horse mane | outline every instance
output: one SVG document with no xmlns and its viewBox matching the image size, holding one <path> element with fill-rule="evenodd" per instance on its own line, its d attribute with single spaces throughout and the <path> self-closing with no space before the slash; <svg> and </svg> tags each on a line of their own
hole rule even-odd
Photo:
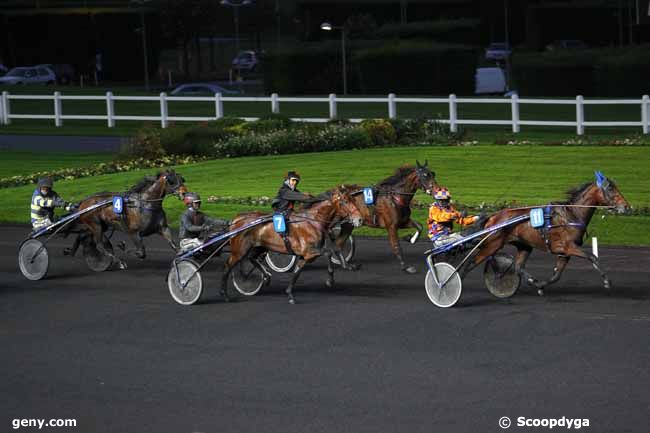
<svg viewBox="0 0 650 433">
<path fill-rule="evenodd" d="M 403 165 L 395 170 L 394 174 L 387 178 L 381 181 L 378 185 L 381 186 L 393 186 L 398 184 L 409 174 L 415 169 L 412 165 Z"/>
<path fill-rule="evenodd" d="M 160 172 L 153 176 L 146 176 L 140 181 L 129 189 L 127 192 L 130 193 L 139 193 L 141 192 L 147 187 L 156 181 L 160 175 Z"/>
</svg>

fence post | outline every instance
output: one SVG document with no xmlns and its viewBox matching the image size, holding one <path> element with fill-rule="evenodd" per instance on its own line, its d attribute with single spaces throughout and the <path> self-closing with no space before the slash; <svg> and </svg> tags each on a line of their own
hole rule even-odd
<svg viewBox="0 0 650 433">
<path fill-rule="evenodd" d="M 160 95 L 160 102 L 161 124 L 161 128 L 167 128 L 168 122 L 167 120 L 168 116 L 168 107 L 166 97 L 167 96 L 165 92 L 161 92 Z"/>
<path fill-rule="evenodd" d="M 650 134 L 650 124 L 649 109 L 648 104 L 650 104 L 650 95 L 643 95 L 642 100 L 642 120 L 643 134 Z"/>
<path fill-rule="evenodd" d="M 576 98 L 576 129 L 577 135 L 584 135 L 584 108 L 583 101 L 584 99 L 582 95 L 578 95 Z"/>
<path fill-rule="evenodd" d="M 4 125 L 4 99 L 0 93 L 0 126 Z"/>
<path fill-rule="evenodd" d="M 396 112 L 396 102 L 395 100 L 396 96 L 394 93 L 390 93 L 389 95 L 388 93 L 388 115 L 389 119 L 395 119 L 397 115 Z"/>
<path fill-rule="evenodd" d="M 449 126 L 451 132 L 457 132 L 457 111 L 456 94 L 449 94 Z"/>
<path fill-rule="evenodd" d="M 54 93 L 54 104 L 55 126 L 60 128 L 63 124 L 62 117 L 61 119 L 62 111 L 62 105 L 60 97 L 61 97 L 60 92 L 56 91 Z"/>
<path fill-rule="evenodd" d="M 330 120 L 333 120 L 337 119 L 337 108 L 336 95 L 334 94 L 329 94 L 329 116 Z"/>
<path fill-rule="evenodd" d="M 520 123 L 519 125 L 520 120 L 519 105 L 518 96 L 515 92 L 511 97 L 511 101 L 512 123 L 512 133 L 520 133 Z"/>
<path fill-rule="evenodd" d="M 4 125 L 8 125 L 11 123 L 10 114 L 10 103 L 9 92 L 7 91 L 3 91 L 2 94 L 3 103 L 4 117 Z"/>
<path fill-rule="evenodd" d="M 271 96 L 271 109 L 272 113 L 277 114 L 280 112 L 279 102 L 277 93 L 273 93 Z"/>
<path fill-rule="evenodd" d="M 215 115 L 216 119 L 220 119 L 223 118 L 223 107 L 222 94 L 220 93 L 216 93 L 215 96 Z"/>
<path fill-rule="evenodd" d="M 114 112 L 114 105 L 113 96 L 112 92 L 108 91 L 106 94 L 107 119 L 107 124 L 109 128 L 111 128 L 115 126 Z"/>
</svg>

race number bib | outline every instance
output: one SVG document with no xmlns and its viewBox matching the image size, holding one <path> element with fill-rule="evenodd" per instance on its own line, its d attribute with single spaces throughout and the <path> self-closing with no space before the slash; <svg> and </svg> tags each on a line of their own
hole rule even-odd
<svg viewBox="0 0 650 433">
<path fill-rule="evenodd" d="M 286 225 L 284 216 L 281 214 L 275 214 L 273 217 L 273 222 L 275 231 L 278 233 L 282 233 L 286 232 Z"/>
<path fill-rule="evenodd" d="M 115 214 L 120 215 L 121 215 L 124 209 L 124 202 L 123 197 L 119 196 L 114 196 L 112 202 L 113 210 Z"/>
<path fill-rule="evenodd" d="M 366 205 L 370 205 L 374 204 L 374 196 L 372 188 L 368 187 L 367 187 L 363 189 L 364 201 Z"/>
<path fill-rule="evenodd" d="M 530 211 L 530 223 L 533 228 L 538 228 L 543 226 L 544 224 L 544 216 L 543 209 L 541 208 L 535 208 Z"/>
</svg>

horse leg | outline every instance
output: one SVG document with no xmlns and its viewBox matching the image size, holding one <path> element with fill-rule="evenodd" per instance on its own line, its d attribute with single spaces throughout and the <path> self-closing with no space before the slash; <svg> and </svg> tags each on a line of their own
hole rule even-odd
<svg viewBox="0 0 650 433">
<path fill-rule="evenodd" d="M 105 236 L 104 231 L 101 224 L 94 224 L 89 226 L 90 230 L 96 245 L 97 246 L 102 245 L 105 254 L 112 258 L 114 262 L 118 263 L 119 268 L 123 270 L 128 268 L 127 267 L 126 263 L 117 257 L 115 256 L 112 244 L 109 239 Z"/>
<path fill-rule="evenodd" d="M 324 248 L 323 250 L 323 254 L 326 258 L 328 265 L 328 277 L 326 281 L 326 286 L 329 288 L 333 288 L 334 284 L 334 267 L 332 263 L 331 258 L 334 252 L 328 248 Z"/>
<path fill-rule="evenodd" d="M 603 283 L 604 288 L 608 290 L 612 289 L 611 282 L 607 275 L 600 265 L 599 258 L 591 253 L 585 253 L 581 248 L 574 244 L 573 244 L 563 253 L 569 256 L 573 256 L 589 260 L 594 268 L 598 271 L 601 276 Z"/>
<path fill-rule="evenodd" d="M 421 234 L 423 227 L 421 224 L 416 221 L 410 218 L 406 225 L 407 228 L 412 228 L 416 229 L 416 232 L 412 235 L 408 235 L 403 239 L 413 244 L 415 243 Z"/>
<path fill-rule="evenodd" d="M 361 265 L 357 263 L 349 262 L 347 261 L 343 252 L 343 248 L 345 244 L 352 232 L 354 227 L 350 224 L 341 224 L 341 230 L 338 237 L 334 239 L 335 248 L 332 253 L 339 257 L 341 264 L 342 269 L 352 271 L 356 271 L 360 269 Z"/>
<path fill-rule="evenodd" d="M 407 273 L 412 274 L 417 272 L 416 268 L 412 265 L 407 265 L 403 259 L 401 245 L 400 247 L 398 236 L 397 225 L 392 225 L 387 228 L 389 239 L 393 252 L 400 262 L 401 270 Z"/>
<path fill-rule="evenodd" d="M 261 263 L 260 256 L 266 251 L 261 250 L 259 251 L 252 251 L 249 255 L 249 261 L 262 273 L 263 277 L 263 282 L 264 286 L 269 286 L 271 279 L 271 272 Z"/>
<path fill-rule="evenodd" d="M 552 284 L 556 282 L 560 279 L 561 275 L 569 261 L 570 257 L 563 255 L 558 255 L 556 259 L 556 263 L 553 270 L 553 274 L 548 281 L 538 281 L 534 283 L 538 290 L 538 294 L 543 297 L 544 294 L 544 288 L 548 285 Z"/>
<path fill-rule="evenodd" d="M 146 259 L 146 252 L 141 234 L 138 232 L 130 232 L 128 234 L 129 238 L 135 247 L 135 249 L 126 250 L 126 253 L 133 254 L 140 259 Z"/>
<path fill-rule="evenodd" d="M 171 248 L 176 252 L 179 252 L 179 248 L 174 242 L 171 230 L 168 225 L 165 225 L 161 227 L 160 232 L 159 232 L 162 237 L 166 239 Z"/>
<path fill-rule="evenodd" d="M 469 260 L 463 267 L 460 273 L 461 280 L 463 278 L 479 265 L 504 247 L 505 241 L 505 236 L 498 234 L 485 242 L 473 260 Z"/>
<path fill-rule="evenodd" d="M 288 286 L 285 292 L 287 293 L 288 299 L 289 304 L 295 304 L 296 302 L 293 296 L 293 289 L 298 278 L 302 270 L 306 263 L 306 260 L 303 258 L 299 258 L 294 268 L 292 277 Z"/>
<path fill-rule="evenodd" d="M 77 235 L 73 243 L 72 247 L 70 247 L 64 248 L 64 252 L 63 250 L 64 255 L 70 256 L 74 257 L 78 249 L 82 242 L 86 241 L 84 240 L 88 237 L 88 233 L 82 232 L 78 234 Z"/>
</svg>

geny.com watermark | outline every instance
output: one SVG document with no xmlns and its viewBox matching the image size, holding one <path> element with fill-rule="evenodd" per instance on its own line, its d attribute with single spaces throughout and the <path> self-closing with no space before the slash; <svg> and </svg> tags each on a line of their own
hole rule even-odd
<svg viewBox="0 0 650 433">
<path fill-rule="evenodd" d="M 40 430 L 44 427 L 76 427 L 77 423 L 76 419 L 12 419 L 12 428 L 15 430 L 26 427 L 36 427 Z"/>
<path fill-rule="evenodd" d="M 573 429 L 577 430 L 586 427 L 590 427 L 590 420 L 588 419 L 561 417 L 563 418 L 529 418 L 521 416 L 516 418 L 515 427 L 528 427 L 552 429 L 557 428 L 563 428 L 568 430 Z M 507 429 L 514 425 L 512 421 L 508 416 L 502 416 L 498 422 L 499 426 L 503 429 Z"/>
</svg>

